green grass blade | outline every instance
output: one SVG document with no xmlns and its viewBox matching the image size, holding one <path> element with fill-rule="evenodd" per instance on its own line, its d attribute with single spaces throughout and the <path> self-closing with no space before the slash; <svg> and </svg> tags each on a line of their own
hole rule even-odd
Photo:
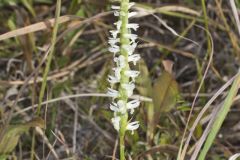
<svg viewBox="0 0 240 160">
<path fill-rule="evenodd" d="M 46 67 L 44 71 L 43 80 L 41 87 L 39 99 L 39 103 L 37 111 L 38 116 L 40 114 L 41 104 L 42 103 L 45 90 L 46 89 L 47 77 L 48 74 L 50 69 L 51 63 L 53 56 L 53 52 L 54 54 L 56 40 L 58 28 L 59 25 L 58 22 L 60 16 L 61 6 L 61 0 L 58 0 L 57 3 L 55 18 L 55 22 L 54 26 L 53 31 L 51 42 L 51 46 L 49 55 L 48 55 Z"/>
<path fill-rule="evenodd" d="M 43 74 L 43 80 L 40 91 L 38 107 L 37 106 L 37 111 L 36 115 L 38 116 L 40 115 L 41 107 L 41 106 L 43 99 L 46 87 L 47 81 L 47 77 L 50 69 L 51 63 L 53 56 L 55 48 L 56 41 L 57 37 L 57 34 L 59 23 L 58 23 L 60 15 L 61 9 L 61 0 L 57 0 L 56 9 L 55 17 L 55 21 L 53 31 L 51 42 L 50 50 L 47 59 L 46 67 Z M 34 159 L 34 152 L 35 142 L 35 132 L 33 132 L 32 140 L 31 153 L 31 159 Z"/>
<path fill-rule="evenodd" d="M 223 105 L 216 118 L 213 124 L 213 127 L 209 134 L 202 150 L 199 155 L 198 160 L 204 160 L 207 158 L 205 158 L 210 148 L 213 143 L 216 136 L 222 125 L 225 118 L 226 118 L 227 114 L 228 113 L 236 95 L 238 91 L 240 84 L 240 74 L 238 74 L 238 75 L 234 81 L 232 86 L 225 100 Z"/>
</svg>

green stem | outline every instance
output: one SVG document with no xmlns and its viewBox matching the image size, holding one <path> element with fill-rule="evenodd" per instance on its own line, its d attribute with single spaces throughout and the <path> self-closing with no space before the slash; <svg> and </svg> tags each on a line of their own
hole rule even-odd
<svg viewBox="0 0 240 160">
<path fill-rule="evenodd" d="M 129 0 L 122 0 L 121 3 L 121 11 L 119 11 L 126 14 L 120 16 L 120 20 L 122 23 L 120 33 L 120 54 L 124 56 L 126 60 L 126 65 L 124 69 L 122 70 L 121 77 L 121 84 L 130 82 L 128 77 L 124 75 L 124 72 L 129 69 L 128 60 L 128 53 L 123 47 L 124 45 L 128 45 L 130 44 L 129 39 L 124 37 L 124 34 L 128 34 L 127 23 L 128 25 L 128 14 Z M 124 95 L 125 90 L 121 89 L 123 92 L 123 93 L 122 97 L 126 102 L 127 98 L 126 92 Z"/>
<path fill-rule="evenodd" d="M 124 139 L 124 135 L 120 135 L 120 160 L 125 160 L 125 150 Z"/>
<path fill-rule="evenodd" d="M 127 70 L 129 70 L 128 59 L 128 52 L 122 47 L 125 45 L 129 45 L 130 43 L 129 39 L 125 37 L 124 38 L 124 34 L 128 34 L 129 32 L 127 27 L 128 21 L 128 14 L 129 4 L 129 0 L 121 0 L 121 6 L 120 13 L 124 13 L 122 16 L 121 14 L 119 20 L 122 22 L 120 32 L 120 54 L 124 56 L 126 60 L 126 65 L 121 72 L 121 76 L 120 85 L 119 89 L 120 95 L 119 99 L 124 101 L 126 104 L 128 101 L 128 96 L 124 88 L 121 87 L 121 84 L 124 84 L 129 83 L 129 78 L 123 73 Z M 120 143 L 120 160 L 125 160 L 125 146 L 124 139 L 128 122 L 128 114 L 127 112 L 124 114 L 120 115 L 121 120 L 120 123 L 119 139 Z"/>
<path fill-rule="evenodd" d="M 128 118 L 128 114 L 125 114 L 121 116 L 121 121 L 120 128 L 119 137 L 120 141 L 119 139 L 120 143 L 120 160 L 125 160 L 125 145 L 124 140 L 126 129 Z"/>
</svg>

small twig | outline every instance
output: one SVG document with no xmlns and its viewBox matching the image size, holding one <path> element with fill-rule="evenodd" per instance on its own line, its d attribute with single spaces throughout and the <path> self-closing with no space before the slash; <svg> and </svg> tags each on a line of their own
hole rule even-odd
<svg viewBox="0 0 240 160">
<path fill-rule="evenodd" d="M 47 145 L 50 150 L 50 152 L 52 152 L 55 158 L 58 159 L 59 159 L 59 158 L 53 147 L 55 145 L 51 145 L 48 139 L 45 135 L 42 129 L 38 127 L 36 127 L 36 132 L 40 134 Z"/>
<path fill-rule="evenodd" d="M 190 133 L 189 136 L 184 145 L 185 146 L 182 146 L 184 142 L 183 141 L 185 137 L 186 133 L 188 129 L 188 126 L 190 122 L 191 117 L 195 104 L 197 100 L 198 94 L 199 94 L 202 87 L 204 83 L 204 81 L 206 77 L 209 70 L 210 66 L 212 62 L 214 51 L 213 40 L 211 35 L 208 30 L 207 30 L 204 28 L 200 26 L 196 25 L 197 26 L 202 29 L 205 30 L 208 35 L 210 39 L 211 45 L 211 50 L 210 55 L 207 66 L 206 67 L 205 71 L 199 86 L 193 101 L 191 107 L 190 113 L 189 113 L 186 126 L 184 130 L 183 137 L 181 143 L 181 145 L 178 156 L 178 160 L 184 160 L 185 155 L 187 151 L 188 146 L 192 135 L 190 131 Z M 182 147 L 184 148 L 181 148 Z"/>
<path fill-rule="evenodd" d="M 112 160 L 116 160 L 116 155 L 118 143 L 118 139 L 116 139 L 113 152 L 112 159 Z"/>
<path fill-rule="evenodd" d="M 146 151 L 143 152 L 138 155 L 133 159 L 135 160 L 139 160 L 144 159 L 143 157 L 147 156 L 147 155 L 156 153 L 157 152 L 166 153 L 164 152 L 169 153 L 170 153 L 174 155 L 177 155 L 178 147 L 177 147 L 173 145 L 158 145 L 160 146 L 155 146 Z"/>
<path fill-rule="evenodd" d="M 82 97 L 110 97 L 107 94 L 103 93 L 83 93 L 81 94 L 70 95 L 66 96 L 60 97 L 46 101 L 41 103 L 41 105 L 43 105 L 56 102 L 59 101 L 67 99 Z M 130 98 L 135 99 L 137 99 L 141 101 L 150 102 L 152 102 L 152 99 L 150 98 L 138 95 L 134 95 Z M 35 104 L 35 105 L 27 107 L 15 113 L 14 112 L 14 116 L 19 115 L 17 114 L 21 114 L 30 110 L 37 107 L 38 105 L 39 104 Z"/>
<path fill-rule="evenodd" d="M 240 36 L 240 23 L 238 14 L 237 9 L 235 3 L 235 1 L 233 0 L 231 0 L 229 1 L 231 6 L 234 17 L 236 22 L 239 34 Z"/>
<path fill-rule="evenodd" d="M 53 27 L 53 26 L 55 22 L 55 18 L 51 18 L 53 19 L 42 21 L 44 22 L 39 22 L 25 27 L 21 28 L 5 33 L 1 35 L 0 36 L 0 41 L 11 38 L 27 34 L 43 30 Z M 59 24 L 68 22 L 74 20 L 80 20 L 83 18 L 76 16 L 70 15 L 67 15 L 59 17 Z"/>
</svg>

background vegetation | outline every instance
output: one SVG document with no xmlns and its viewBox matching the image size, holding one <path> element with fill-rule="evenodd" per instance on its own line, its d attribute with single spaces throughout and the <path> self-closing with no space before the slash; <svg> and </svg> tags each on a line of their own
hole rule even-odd
<svg viewBox="0 0 240 160">
<path fill-rule="evenodd" d="M 9 157 L 9 159 L 81 159 L 88 160 L 113 159 L 118 158 L 117 145 L 117 133 L 113 128 L 111 122 L 112 113 L 109 109 L 110 98 L 106 97 L 106 90 L 109 84 L 106 80 L 108 75 L 112 70 L 112 56 L 108 51 L 108 44 L 109 30 L 113 28 L 113 24 L 116 20 L 110 11 L 110 7 L 113 2 L 106 0 L 62 0 L 61 4 L 51 0 L 0 0 L 0 130 L 0 160 Z M 238 0 L 233 7 L 231 1 L 213 0 L 137 0 L 134 9 L 139 14 L 130 21 L 140 24 L 137 53 L 141 54 L 142 60 L 136 66 L 141 73 L 137 82 L 137 91 L 134 97 L 142 100 L 141 107 L 133 117 L 140 121 L 141 127 L 134 135 L 127 135 L 126 140 L 127 159 L 170 160 L 175 160 L 182 145 L 182 158 L 194 160 L 198 154 L 208 150 L 206 146 L 210 144 L 211 148 L 207 155 L 207 160 L 223 160 L 240 151 L 240 121 L 239 114 L 240 110 L 238 90 L 239 86 L 239 63 L 240 57 L 239 38 L 239 26 L 237 20 L 240 4 Z M 219 132 L 217 132 L 223 119 L 224 123 Z M 210 131 L 214 142 L 207 136 Z M 218 133 L 215 139 L 214 132 Z"/>
</svg>

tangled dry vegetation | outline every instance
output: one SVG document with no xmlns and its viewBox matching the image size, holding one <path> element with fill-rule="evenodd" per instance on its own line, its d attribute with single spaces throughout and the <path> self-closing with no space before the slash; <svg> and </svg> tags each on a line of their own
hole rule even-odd
<svg viewBox="0 0 240 160">
<path fill-rule="evenodd" d="M 113 159 L 118 158 L 117 145 L 117 134 L 111 123 L 112 114 L 109 108 L 110 99 L 105 94 L 108 86 L 107 77 L 113 65 L 112 56 L 108 50 L 108 36 L 115 20 L 110 9 L 111 1 L 103 0 L 63 0 L 61 6 L 61 17 L 54 12 L 59 9 L 55 1 L 49 0 L 2 0 L 0 4 L 0 120 L 0 158 L 19 159 L 79 159 L 90 160 Z M 135 67 L 142 72 L 137 80 L 137 90 L 133 98 L 142 99 L 141 107 L 134 116 L 140 123 L 140 129 L 133 135 L 127 134 L 126 141 L 127 159 L 170 160 L 175 160 L 181 143 L 186 144 L 190 131 L 197 119 L 202 118 L 196 125 L 184 157 L 193 160 L 199 146 L 206 139 L 200 139 L 213 129 L 212 124 L 228 95 L 229 87 L 239 70 L 240 53 L 239 42 L 239 27 L 237 20 L 240 4 L 237 0 L 235 4 L 237 10 L 235 11 L 230 1 L 214 0 L 203 1 L 191 0 L 137 0 L 134 9 L 139 14 L 130 21 L 140 24 L 139 34 L 137 53 L 141 54 L 142 60 Z M 207 160 L 223 160 L 240 151 L 240 113 L 239 94 L 232 99 L 232 106 L 207 156 Z M 47 68 L 50 54 L 54 55 L 48 72 Z M 41 88 L 45 81 L 43 74 L 47 74 L 45 91 Z M 207 111 L 200 117 L 204 106 L 208 107 Z M 57 33 L 54 40 L 54 29 Z M 239 84 L 235 88 L 236 95 Z M 187 124 L 186 134 L 183 133 Z M 209 100 L 214 101 L 208 105 Z M 218 90 L 223 87 L 227 89 Z M 219 97 L 214 97 L 217 93 Z"/>
</svg>

